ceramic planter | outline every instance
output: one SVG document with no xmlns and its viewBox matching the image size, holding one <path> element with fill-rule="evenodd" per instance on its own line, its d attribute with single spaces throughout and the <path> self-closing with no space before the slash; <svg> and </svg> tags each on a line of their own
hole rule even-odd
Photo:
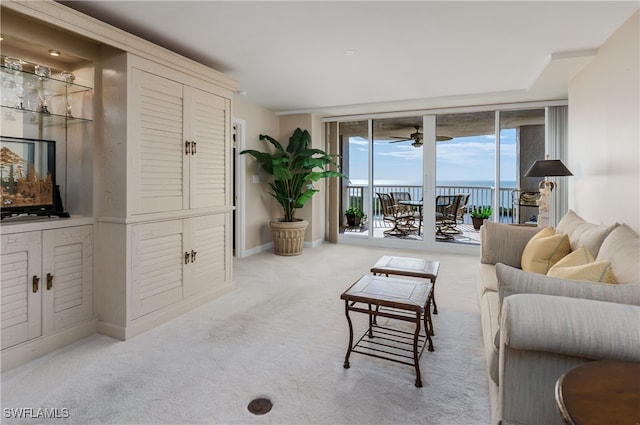
<svg viewBox="0 0 640 425">
<path fill-rule="evenodd" d="M 305 233 L 308 226 L 309 222 L 305 220 L 299 220 L 291 222 L 285 222 L 280 219 L 275 219 L 268 222 L 271 229 L 275 255 L 290 256 L 300 255 L 303 250 Z"/>
</svg>

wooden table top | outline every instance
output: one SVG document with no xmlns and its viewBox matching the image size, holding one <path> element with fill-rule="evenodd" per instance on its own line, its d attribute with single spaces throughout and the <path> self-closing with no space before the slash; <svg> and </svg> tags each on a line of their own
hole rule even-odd
<svg viewBox="0 0 640 425">
<path fill-rule="evenodd" d="M 372 273 L 385 274 L 391 274 L 431 279 L 436 280 L 441 262 L 433 260 L 427 260 L 419 258 L 388 256 L 383 256 L 378 260 L 370 270 Z"/>
<path fill-rule="evenodd" d="M 411 311 L 422 312 L 426 306 L 431 292 L 432 284 L 424 281 L 416 281 L 404 279 L 396 279 L 382 276 L 364 275 L 341 295 L 341 299 L 358 302 L 370 303 L 376 305 L 391 307 Z"/>
<path fill-rule="evenodd" d="M 603 360 L 591 362 L 576 367 L 560 377 L 556 385 L 556 399 L 560 413 L 565 423 L 569 425 L 613 425 L 620 424 L 635 425 L 640 424 L 640 363 L 634 362 L 623 362 Z"/>
</svg>

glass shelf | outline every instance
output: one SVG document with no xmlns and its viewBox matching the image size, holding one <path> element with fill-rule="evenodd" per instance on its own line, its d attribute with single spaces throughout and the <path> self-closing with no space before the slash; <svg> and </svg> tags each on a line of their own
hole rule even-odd
<svg viewBox="0 0 640 425">
<path fill-rule="evenodd" d="M 15 70 L 2 65 L 0 69 L 1 82 L 0 87 L 0 107 L 2 107 L 2 122 L 12 121 L 16 120 L 15 114 L 24 116 L 25 112 L 31 114 L 23 119 L 22 123 L 29 124 L 41 123 L 45 126 L 60 125 L 68 125 L 81 122 L 91 122 L 90 118 L 84 117 L 80 107 L 84 102 L 84 96 L 92 94 L 93 88 L 65 81 L 54 76 L 44 79 L 37 76 L 31 69 Z M 65 117 L 65 111 L 70 107 L 73 117 Z"/>
<path fill-rule="evenodd" d="M 59 126 L 80 124 L 93 122 L 89 119 L 75 117 L 71 118 L 64 115 L 45 113 L 39 111 L 35 111 L 5 106 L 0 106 L 2 122 L 19 120 L 24 123 L 36 125 L 42 122 L 44 127 L 53 126 Z"/>
<path fill-rule="evenodd" d="M 16 76 L 22 76 L 22 84 L 32 83 L 34 85 L 42 82 L 42 88 L 51 92 L 55 95 L 59 95 L 72 94 L 82 92 L 92 91 L 93 89 L 90 87 L 74 83 L 69 83 L 53 76 L 42 81 L 35 73 L 25 70 L 19 71 L 10 69 L 2 65 L 1 68 L 3 74 L 3 81 L 10 78 L 11 75 Z"/>
</svg>

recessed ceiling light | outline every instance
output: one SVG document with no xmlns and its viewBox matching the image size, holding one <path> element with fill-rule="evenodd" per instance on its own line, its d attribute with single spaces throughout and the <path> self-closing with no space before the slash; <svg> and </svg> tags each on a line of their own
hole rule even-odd
<svg viewBox="0 0 640 425">
<path fill-rule="evenodd" d="M 57 50 L 52 49 L 48 50 L 49 54 L 50 55 L 56 57 L 60 56 L 61 54 L 61 52 Z"/>
<path fill-rule="evenodd" d="M 345 56 L 355 56 L 356 54 L 356 50 L 345 50 L 344 53 Z"/>
</svg>

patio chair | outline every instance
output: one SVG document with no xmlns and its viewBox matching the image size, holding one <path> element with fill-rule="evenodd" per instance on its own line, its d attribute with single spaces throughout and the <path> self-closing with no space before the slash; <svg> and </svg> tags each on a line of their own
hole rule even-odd
<svg viewBox="0 0 640 425">
<path fill-rule="evenodd" d="M 467 209 L 468 202 L 470 197 L 470 194 L 460 194 L 461 198 L 459 203 L 457 212 L 456 219 L 457 224 L 463 224 L 464 220 L 464 214 L 466 213 Z"/>
<path fill-rule="evenodd" d="M 462 231 L 457 228 L 457 222 L 463 200 L 467 195 L 459 194 L 457 195 L 438 195 L 436 198 L 436 237 L 443 239 L 452 239 L 453 235 L 462 233 Z"/>
<path fill-rule="evenodd" d="M 411 206 L 402 205 L 398 202 L 403 201 L 409 201 L 411 200 L 411 196 L 409 192 L 390 192 L 389 194 L 394 204 L 398 206 L 398 208 L 408 210 L 412 210 Z"/>
<path fill-rule="evenodd" d="M 405 236 L 416 229 L 414 223 L 415 219 L 413 211 L 408 212 L 404 209 L 401 209 L 395 204 L 391 195 L 384 193 L 375 193 L 379 199 L 384 222 L 392 223 L 393 227 L 383 232 L 385 236 Z"/>
<path fill-rule="evenodd" d="M 422 205 L 418 206 L 404 205 L 400 202 L 405 201 L 412 201 L 411 194 L 408 192 L 389 192 L 390 195 L 395 205 L 397 205 L 398 209 L 409 214 L 413 214 L 414 220 L 418 220 L 418 235 L 420 235 L 420 226 L 421 228 L 423 218 L 422 213 Z"/>
</svg>

